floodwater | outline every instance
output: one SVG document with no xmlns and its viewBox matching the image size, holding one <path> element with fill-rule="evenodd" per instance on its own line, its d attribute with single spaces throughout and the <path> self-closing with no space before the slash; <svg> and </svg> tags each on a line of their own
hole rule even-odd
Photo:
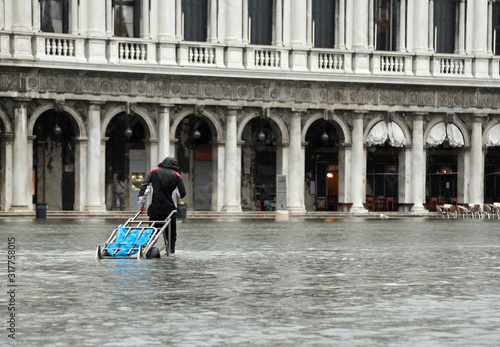
<svg viewBox="0 0 500 347">
<path fill-rule="evenodd" d="M 22 346 L 404 346 L 498 346 L 500 339 L 500 221 L 408 218 L 378 220 L 358 218 L 325 220 L 291 220 L 287 222 L 244 220 L 186 220 L 178 224 L 179 231 L 176 255 L 149 260 L 95 260 L 96 244 L 103 245 L 120 220 L 94 219 L 55 220 L 0 219 L 0 232 L 3 242 L 0 246 L 4 275 L 0 284 L 4 293 L 0 298 L 1 345 L 14 345 L 9 330 L 10 319 L 7 268 L 8 238 L 15 237 L 15 345 Z"/>
</svg>

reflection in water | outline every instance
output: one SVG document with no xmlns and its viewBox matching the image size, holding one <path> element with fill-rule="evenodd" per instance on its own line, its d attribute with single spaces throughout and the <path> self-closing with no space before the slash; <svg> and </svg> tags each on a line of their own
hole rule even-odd
<svg viewBox="0 0 500 347">
<path fill-rule="evenodd" d="M 94 259 L 96 245 L 106 241 L 114 227 L 123 221 L 101 219 L 38 221 L 19 219 L 0 220 L 0 233 L 5 236 L 16 235 L 18 256 L 18 319 L 17 345 L 58 346 L 131 346 L 154 345 L 191 346 L 231 346 L 241 344 L 274 346 L 317 345 L 362 346 L 495 346 L 500 339 L 499 250 L 498 220 L 438 220 L 410 218 L 381 220 L 349 219 L 321 221 L 292 220 L 284 223 L 264 221 L 205 221 L 187 220 L 179 224 L 178 251 L 174 257 L 149 260 L 112 259 L 98 261 Z M 1 342 L 8 342 L 5 333 Z"/>
</svg>

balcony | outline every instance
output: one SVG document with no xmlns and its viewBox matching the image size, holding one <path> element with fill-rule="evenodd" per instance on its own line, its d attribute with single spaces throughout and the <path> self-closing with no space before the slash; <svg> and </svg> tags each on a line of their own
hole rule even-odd
<svg viewBox="0 0 500 347">
<path fill-rule="evenodd" d="M 300 79 L 327 79 L 350 75 L 354 81 L 358 78 L 371 79 L 375 82 L 381 80 L 387 81 L 386 77 L 394 77 L 392 81 L 397 81 L 399 77 L 403 83 L 418 78 L 420 82 L 427 80 L 437 83 L 457 81 L 457 86 L 465 80 L 472 84 L 481 85 L 486 80 L 494 81 L 500 79 L 500 57 L 489 56 L 481 57 L 454 54 L 410 53 L 375 51 L 358 52 L 349 50 L 329 49 L 293 49 L 285 47 L 242 45 L 226 45 L 203 42 L 173 42 L 157 41 L 133 38 L 86 38 L 78 35 L 43 33 L 28 33 L 22 34 L 0 31 L 0 58 L 7 60 L 38 60 L 40 67 L 52 62 L 73 64 L 78 63 L 79 68 L 85 69 L 87 63 L 107 65 L 111 64 L 128 68 L 135 66 L 142 72 L 140 66 L 153 66 L 160 69 L 183 68 L 187 67 L 205 70 L 211 75 L 217 75 L 220 70 L 229 70 L 241 75 L 253 70 L 257 78 L 266 78 L 266 72 L 288 73 L 281 75 L 273 75 L 273 78 L 289 78 L 294 73 L 300 73 Z"/>
</svg>

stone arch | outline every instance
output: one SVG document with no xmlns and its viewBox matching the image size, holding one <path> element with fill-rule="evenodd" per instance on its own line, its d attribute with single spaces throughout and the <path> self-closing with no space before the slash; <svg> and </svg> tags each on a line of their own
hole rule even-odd
<svg viewBox="0 0 500 347">
<path fill-rule="evenodd" d="M 10 134 L 13 132 L 12 125 L 6 113 L 0 108 L 0 121 L 2 121 L 4 127 L 4 131 L 6 134 Z"/>
<path fill-rule="evenodd" d="M 83 138 L 87 136 L 86 128 L 85 123 L 82 118 L 79 112 L 67 105 L 62 105 L 62 111 L 64 111 L 72 117 L 76 124 L 78 133 L 77 137 Z M 52 103 L 48 103 L 42 106 L 41 106 L 35 110 L 31 116 L 28 121 L 28 136 L 32 136 L 33 132 L 34 126 L 38 118 L 44 113 L 50 110 L 55 109 L 54 105 Z"/>
<path fill-rule="evenodd" d="M 328 119 L 329 122 L 333 122 L 333 126 L 340 131 L 339 135 L 343 135 L 344 143 L 347 144 L 351 143 L 351 138 L 349 128 L 343 119 L 333 112 L 333 115 L 329 116 Z M 319 119 L 325 118 L 322 111 L 316 111 L 311 113 L 310 117 L 306 121 L 302 128 L 301 141 L 305 142 L 307 132 L 312 124 Z"/>
<path fill-rule="evenodd" d="M 489 132 L 495 126 L 500 124 L 500 118 L 495 118 L 486 125 L 482 134 L 482 141 L 481 143 L 484 147 L 486 144 L 486 139 Z"/>
<path fill-rule="evenodd" d="M 142 107 L 138 107 L 134 110 L 134 114 L 138 115 L 142 119 L 146 125 L 146 136 L 150 138 L 157 138 L 158 134 L 153 120 L 148 111 Z M 101 137 L 106 137 L 106 132 L 107 128 L 113 117 L 114 117 L 120 113 L 128 111 L 126 105 L 121 105 L 115 106 L 108 110 L 103 119 L 101 125 Z"/>
<path fill-rule="evenodd" d="M 381 121 L 385 121 L 385 113 L 380 113 L 368 122 L 364 131 L 363 138 L 363 143 L 366 143 L 367 139 L 368 136 L 373 127 Z M 392 121 L 398 125 L 403 132 L 404 135 L 407 142 L 405 146 L 410 146 L 412 142 L 412 138 L 411 133 L 407 125 L 404 121 L 404 120 L 397 116 L 392 120 Z"/>
<path fill-rule="evenodd" d="M 281 117 L 276 112 L 270 111 L 269 119 L 273 120 L 278 127 L 280 131 L 281 135 L 282 143 L 289 143 L 289 134 L 286 125 Z M 262 116 L 260 110 L 255 110 L 251 112 L 244 116 L 240 123 L 238 124 L 237 137 L 238 141 L 242 141 L 241 137 L 244 129 L 248 122 L 254 118 Z"/>
<path fill-rule="evenodd" d="M 212 111 L 205 108 L 201 112 L 201 116 L 202 116 L 209 120 L 208 125 L 215 135 L 215 141 L 221 141 L 224 133 L 222 125 L 217 115 Z M 183 108 L 174 118 L 170 128 L 170 139 L 175 139 L 175 135 L 178 127 L 181 121 L 186 117 L 190 115 L 195 113 L 195 109 L 194 105 L 189 107 L 183 107 Z"/>
<path fill-rule="evenodd" d="M 439 116 L 436 116 L 431 119 L 427 125 L 427 126 L 424 131 L 424 135 L 423 138 L 425 147 L 427 144 L 427 138 L 430 132 L 434 126 L 441 122 L 445 122 L 446 119 L 444 114 Z M 461 132 L 464 139 L 464 147 L 469 146 L 470 146 L 470 134 L 468 130 L 466 125 L 460 120 L 456 118 L 453 123 Z"/>
</svg>

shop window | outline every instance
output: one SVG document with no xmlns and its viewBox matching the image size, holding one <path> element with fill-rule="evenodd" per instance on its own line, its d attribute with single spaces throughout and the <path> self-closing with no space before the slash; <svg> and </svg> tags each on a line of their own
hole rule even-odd
<svg viewBox="0 0 500 347">
<path fill-rule="evenodd" d="M 189 41 L 206 42 L 207 38 L 207 8 L 208 4 L 207 0 L 182 0 L 182 7 L 184 27 L 184 40 Z"/>
<path fill-rule="evenodd" d="M 40 0 L 40 12 L 41 16 L 40 20 L 42 32 L 63 33 L 68 33 L 68 19 L 69 15 L 68 10 L 68 0 Z"/>
<path fill-rule="evenodd" d="M 456 0 L 434 0 L 434 13 L 435 43 L 435 49 L 436 53 L 454 53 L 455 49 L 456 23 Z"/>
<path fill-rule="evenodd" d="M 312 15 L 313 21 L 314 43 L 314 47 L 323 48 L 333 48 L 335 43 L 335 0 L 318 0 L 312 2 Z"/>
<path fill-rule="evenodd" d="M 248 0 L 248 8 L 250 35 L 250 43 L 257 45 L 271 45 L 272 43 L 273 1 L 267 0 Z"/>
<path fill-rule="evenodd" d="M 140 10 L 139 5 L 140 2 L 137 0 L 114 0 L 113 4 L 114 14 L 114 35 L 118 37 L 139 37 Z"/>
<path fill-rule="evenodd" d="M 375 15 L 376 49 L 382 51 L 395 51 L 397 48 L 397 38 L 398 40 L 397 32 L 399 24 L 399 0 L 375 0 Z"/>
</svg>

